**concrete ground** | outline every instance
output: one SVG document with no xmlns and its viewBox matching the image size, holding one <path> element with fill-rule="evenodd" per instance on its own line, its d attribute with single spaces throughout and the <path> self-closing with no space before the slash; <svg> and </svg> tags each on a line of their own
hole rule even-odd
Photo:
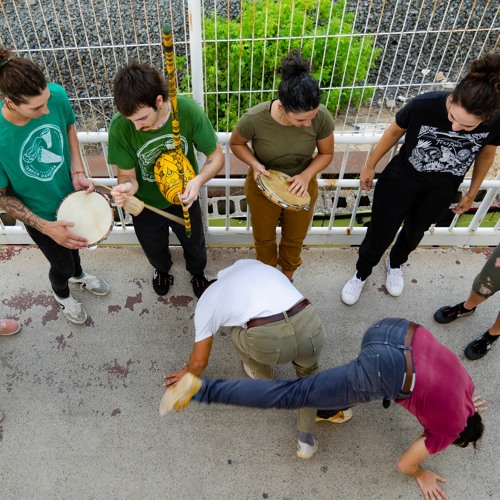
<svg viewBox="0 0 500 500">
<path fill-rule="evenodd" d="M 99 298 L 75 288 L 74 295 L 83 301 L 90 317 L 85 325 L 70 324 L 57 308 L 48 286 L 48 263 L 34 247 L 0 246 L 1 305 L 0 316 L 16 318 L 23 324 L 20 334 L 0 339 L 0 407 L 5 417 L 0 426 L 0 496 L 2 500 L 37 499 L 347 499 L 421 499 L 418 483 L 396 471 L 396 459 L 421 432 L 421 427 L 411 414 L 394 404 L 386 411 L 378 401 L 356 407 L 352 420 L 343 425 L 318 424 L 319 452 L 310 462 L 295 458 L 295 412 L 208 406 L 192 403 L 184 412 L 160 419 L 158 411 L 163 373 L 180 368 L 193 348 L 193 315 L 196 304 L 179 249 L 173 250 L 175 283 L 168 297 L 157 297 L 150 284 L 152 271 L 139 247 L 102 247 L 81 252 L 85 270 L 105 277 L 112 287 L 109 296 Z M 352 273 L 357 253 L 355 249 L 309 248 L 303 252 L 304 263 L 294 278 L 297 288 L 312 301 L 324 322 L 329 339 L 321 359 L 323 368 L 346 362 L 357 355 L 362 334 L 376 319 L 399 315 L 423 324 L 462 358 L 476 384 L 477 392 L 487 399 L 489 410 L 484 416 L 486 431 L 479 452 L 453 447 L 429 459 L 425 465 L 448 479 L 445 489 L 451 499 L 479 499 L 500 498 L 500 466 L 498 461 L 500 388 L 500 344 L 481 361 L 471 362 L 463 358 L 463 349 L 473 337 L 484 332 L 493 322 L 498 310 L 498 298 L 485 302 L 474 316 L 449 325 L 437 325 L 431 316 L 438 307 L 463 301 L 491 249 L 418 249 L 404 268 L 407 286 L 399 299 L 386 294 L 384 269 L 381 263 L 370 277 L 359 303 L 349 308 L 340 301 L 340 290 Z M 227 378 L 245 377 L 229 337 L 218 334 L 205 376 Z M 255 256 L 250 248 L 210 248 L 207 272 L 211 277 L 237 259 Z M 276 371 L 279 378 L 293 377 L 292 368 L 287 366 Z"/>
</svg>

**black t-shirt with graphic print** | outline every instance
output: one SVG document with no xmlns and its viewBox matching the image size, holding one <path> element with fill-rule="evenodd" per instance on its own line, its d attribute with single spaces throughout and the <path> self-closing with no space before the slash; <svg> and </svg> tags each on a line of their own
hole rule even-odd
<svg viewBox="0 0 500 500">
<path fill-rule="evenodd" d="M 416 97 L 403 107 L 396 115 L 396 124 L 400 127 L 406 129 L 405 140 L 394 160 L 402 166 L 424 174 L 430 173 L 437 174 L 435 180 L 452 180 L 459 184 L 472 165 L 477 155 L 485 145 L 500 146 L 500 113 L 497 113 L 485 123 L 479 125 L 471 131 L 453 131 L 446 107 L 446 99 L 450 93 L 441 91 L 426 93 Z"/>
</svg>

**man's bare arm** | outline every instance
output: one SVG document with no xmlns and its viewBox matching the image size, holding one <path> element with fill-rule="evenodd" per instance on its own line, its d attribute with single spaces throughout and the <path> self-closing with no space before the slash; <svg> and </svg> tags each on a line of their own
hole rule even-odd
<svg viewBox="0 0 500 500">
<path fill-rule="evenodd" d="M 446 479 L 432 472 L 421 467 L 421 463 L 430 455 L 425 445 L 425 437 L 421 436 L 412 444 L 400 458 L 397 465 L 400 471 L 416 479 L 424 495 L 424 499 L 442 499 L 446 500 L 448 498 L 445 492 L 438 486 L 438 481 L 446 483 Z"/>
</svg>

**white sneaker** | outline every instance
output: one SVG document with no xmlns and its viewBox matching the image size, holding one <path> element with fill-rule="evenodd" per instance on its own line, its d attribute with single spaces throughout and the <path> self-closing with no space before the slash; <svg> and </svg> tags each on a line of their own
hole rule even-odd
<svg viewBox="0 0 500 500">
<path fill-rule="evenodd" d="M 298 458 L 304 459 L 307 460 L 312 458 L 316 452 L 317 450 L 317 443 L 315 439 L 314 440 L 314 445 L 312 446 L 308 444 L 303 442 L 299 439 L 297 442 L 297 450 L 296 454 Z"/>
<path fill-rule="evenodd" d="M 359 279 L 356 275 L 357 273 L 355 272 L 351 279 L 344 285 L 341 296 L 344 303 L 348 305 L 352 305 L 356 303 L 360 296 L 362 290 L 366 282 Z"/>
<path fill-rule="evenodd" d="M 87 313 L 83 307 L 82 304 L 75 300 L 71 295 L 65 299 L 58 297 L 54 292 L 54 297 L 62 310 L 67 319 L 73 323 L 78 324 L 83 324 L 87 319 Z"/>
<path fill-rule="evenodd" d="M 390 258 L 388 255 L 386 262 L 387 275 L 386 280 L 386 288 L 390 295 L 396 297 L 400 296 L 403 290 L 404 286 L 404 282 L 403 273 L 400 268 L 390 268 Z"/>
<path fill-rule="evenodd" d="M 110 288 L 108 283 L 102 279 L 93 275 L 84 272 L 82 277 L 77 278 L 73 277 L 68 280 L 70 283 L 74 283 L 79 284 L 81 289 L 86 289 L 93 294 L 102 296 L 108 293 Z"/>
</svg>

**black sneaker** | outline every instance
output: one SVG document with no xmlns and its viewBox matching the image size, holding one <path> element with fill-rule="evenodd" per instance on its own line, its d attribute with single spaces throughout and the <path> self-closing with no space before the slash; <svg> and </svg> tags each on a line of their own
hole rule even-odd
<svg viewBox="0 0 500 500">
<path fill-rule="evenodd" d="M 161 296 L 166 295 L 169 291 L 170 286 L 174 284 L 174 279 L 172 275 L 160 271 L 155 269 L 154 275 L 152 281 L 153 287 L 156 293 Z"/>
<path fill-rule="evenodd" d="M 459 318 L 468 317 L 474 314 L 476 307 L 471 310 L 464 309 L 464 304 L 463 302 L 453 306 L 445 306 L 436 311 L 434 315 L 434 319 L 439 323 L 445 324 L 453 321 Z"/>
<path fill-rule="evenodd" d="M 191 282 L 193 287 L 193 291 L 196 297 L 199 299 L 207 287 L 208 289 L 209 283 L 204 273 L 200 273 L 202 274 L 197 274 L 192 276 Z"/>
<path fill-rule="evenodd" d="M 487 332 L 486 333 L 469 343 L 465 349 L 464 353 L 467 358 L 471 360 L 477 360 L 483 358 L 488 352 L 491 349 L 492 343 L 486 338 Z"/>
</svg>

